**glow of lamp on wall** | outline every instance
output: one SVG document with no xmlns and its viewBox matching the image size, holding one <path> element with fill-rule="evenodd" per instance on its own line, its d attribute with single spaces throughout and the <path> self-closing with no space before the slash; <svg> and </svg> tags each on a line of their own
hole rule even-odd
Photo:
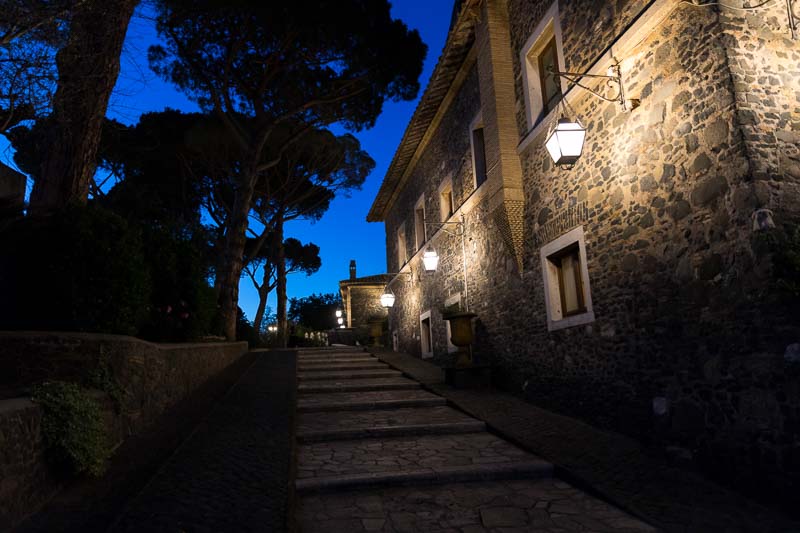
<svg viewBox="0 0 800 533">
<path fill-rule="evenodd" d="M 425 272 L 435 272 L 437 268 L 439 260 L 439 256 L 437 252 L 431 246 L 423 253 L 422 259 L 424 266 Z"/>
</svg>

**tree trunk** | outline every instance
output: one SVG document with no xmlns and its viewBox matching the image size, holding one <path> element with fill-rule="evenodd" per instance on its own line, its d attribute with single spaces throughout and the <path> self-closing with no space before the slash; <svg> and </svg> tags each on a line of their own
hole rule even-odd
<svg viewBox="0 0 800 533">
<path fill-rule="evenodd" d="M 236 340 L 236 324 L 237 318 L 239 285 L 243 267 L 243 259 L 246 241 L 246 233 L 248 226 L 248 215 L 250 210 L 254 189 L 255 173 L 251 177 L 243 178 L 239 188 L 235 193 L 233 205 L 226 234 L 222 261 L 215 280 L 215 286 L 219 287 L 218 301 L 225 337 L 230 341 Z"/>
<path fill-rule="evenodd" d="M 47 213 L 73 202 L 86 203 L 90 181 L 94 176 L 97 164 L 96 155 L 103 123 L 111 93 L 116 83 L 120 68 L 120 55 L 130 19 L 139 0 L 91 0 L 78 6 L 72 19 L 67 44 L 57 53 L 58 83 L 53 102 L 53 125 L 40 173 L 32 191 L 30 209 L 32 213 Z"/>
<path fill-rule="evenodd" d="M 276 292 L 277 300 L 277 314 L 279 342 L 280 347 L 287 347 L 288 333 L 286 281 L 287 280 L 285 250 L 283 236 L 283 215 L 278 215 L 275 226 L 275 236 L 277 248 L 276 260 L 277 280 Z"/>
<path fill-rule="evenodd" d="M 256 331 L 260 334 L 265 313 L 269 290 L 268 275 L 265 270 L 264 279 L 261 286 L 256 289 L 259 295 L 259 302 L 253 324 Z"/>
</svg>

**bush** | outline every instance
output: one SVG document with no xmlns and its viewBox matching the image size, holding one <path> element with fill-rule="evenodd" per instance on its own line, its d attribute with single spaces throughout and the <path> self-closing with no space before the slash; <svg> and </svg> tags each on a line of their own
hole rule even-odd
<svg viewBox="0 0 800 533">
<path fill-rule="evenodd" d="M 5 301 L 0 312 L 0 329 L 20 329 L 86 331 L 135 335 L 146 317 L 150 288 L 150 280 L 146 266 L 139 232 L 120 217 L 106 210 L 91 206 L 72 206 L 59 214 L 43 219 L 26 219 L 7 229 L 0 238 L 0 248 L 7 252 L 0 261 L 0 285 Z"/>
<path fill-rule="evenodd" d="M 33 392 L 33 399 L 42 406 L 43 412 L 42 432 L 46 448 L 46 455 L 56 469 L 66 474 L 75 475 L 85 473 L 97 477 L 101 476 L 105 470 L 106 461 L 110 455 L 110 450 L 102 421 L 100 408 L 84 389 L 73 383 L 63 382 L 50 382 L 37 386 Z"/>
<path fill-rule="evenodd" d="M 157 224 L 143 225 L 123 218 L 106 209 L 91 204 L 87 206 L 72 206 L 62 213 L 43 219 L 24 219 L 0 235 L 0 249 L 11 251 L 0 258 L 0 294 L 4 295 L 4 304 L 0 310 L 0 329 L 61 330 L 136 335 L 151 341 L 185 341 L 215 333 L 216 297 L 208 283 L 200 239 L 178 235 Z"/>
<path fill-rule="evenodd" d="M 217 306 L 216 297 L 213 290 L 206 281 L 206 270 L 200 249 L 201 245 L 186 237 L 176 236 L 164 229 L 156 227 L 143 229 L 144 250 L 152 286 L 148 318 L 140 333 L 141 337 L 152 341 L 171 342 L 192 340 L 206 334 L 217 333 L 213 324 Z"/>
</svg>

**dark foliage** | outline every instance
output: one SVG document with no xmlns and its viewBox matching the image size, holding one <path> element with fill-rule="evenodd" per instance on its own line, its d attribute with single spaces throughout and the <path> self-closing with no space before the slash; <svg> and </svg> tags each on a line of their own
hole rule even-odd
<svg viewBox="0 0 800 533">
<path fill-rule="evenodd" d="M 330 293 L 325 294 L 313 294 L 307 297 L 301 298 L 291 298 L 288 314 L 289 320 L 313 331 L 323 331 L 335 328 L 337 325 L 335 314 L 336 309 L 341 307 L 342 303 L 341 298 L 338 294 Z"/>
<path fill-rule="evenodd" d="M 146 318 L 151 282 L 143 253 L 141 233 L 120 217 L 96 206 L 80 207 L 73 206 L 58 215 L 44 219 L 29 218 L 8 229 L 0 238 L 2 249 L 14 251 L 0 258 L 0 282 L 5 301 L 0 310 L 0 329 L 18 329 L 88 331 L 135 335 Z"/>
</svg>

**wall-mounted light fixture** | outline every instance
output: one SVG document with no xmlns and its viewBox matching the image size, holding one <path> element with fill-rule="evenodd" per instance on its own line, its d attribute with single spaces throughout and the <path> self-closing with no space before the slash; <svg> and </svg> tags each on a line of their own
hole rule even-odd
<svg viewBox="0 0 800 533">
<path fill-rule="evenodd" d="M 439 260 L 439 256 L 435 249 L 430 245 L 423 254 L 422 259 L 423 264 L 426 272 L 435 272 L 437 268 Z"/>
<path fill-rule="evenodd" d="M 430 226 L 435 227 L 437 231 L 440 229 L 450 235 L 461 237 L 463 263 L 464 297 L 464 301 L 465 311 L 468 310 L 468 294 L 466 250 L 465 241 L 465 216 L 462 212 L 460 221 L 432 222 L 424 221 L 425 226 Z M 440 258 L 433 246 L 428 245 L 422 255 L 422 261 L 424 270 L 429 273 L 433 273 L 437 270 Z M 386 308 L 390 308 L 394 305 L 396 298 L 390 287 L 393 282 L 401 275 L 411 276 L 413 280 L 413 274 L 406 272 L 394 273 L 394 278 L 390 280 L 380 298 L 381 305 Z M 447 228 L 455 226 L 455 232 Z"/>
<path fill-rule="evenodd" d="M 380 297 L 380 302 L 383 307 L 387 309 L 393 307 L 396 298 L 390 287 L 387 285 L 383 293 Z"/>
<path fill-rule="evenodd" d="M 433 227 L 446 233 L 453 236 L 460 237 L 462 250 L 462 261 L 464 292 L 464 301 L 465 311 L 468 310 L 468 291 L 467 268 L 467 261 L 465 241 L 466 237 L 466 226 L 464 213 L 461 213 L 461 220 L 438 222 L 433 222 L 425 221 L 425 225 Z M 433 247 L 429 246 L 423 254 L 422 259 L 426 272 L 435 272 L 438 267 L 439 259 L 439 255 Z M 448 229 L 454 226 L 455 230 Z"/>
<path fill-rule="evenodd" d="M 562 96 L 560 103 L 561 111 L 559 118 L 551 125 L 545 142 L 545 146 L 555 164 L 561 166 L 570 166 L 575 164 L 582 154 L 586 136 L 586 130 L 581 123 L 577 115 L 566 100 L 566 96 Z M 607 75 L 592 75 L 550 70 L 557 85 L 560 85 L 560 78 L 564 78 L 574 86 L 580 87 L 596 97 L 608 102 L 613 102 L 619 104 L 624 112 L 637 106 L 639 101 L 627 101 L 625 97 L 620 64 L 617 63 L 609 67 Z M 617 92 L 616 96 L 608 97 L 582 84 L 578 78 L 597 78 L 606 79 L 608 87 Z"/>
<path fill-rule="evenodd" d="M 336 309 L 335 314 L 336 318 L 341 318 L 343 313 L 341 309 Z"/>
</svg>

